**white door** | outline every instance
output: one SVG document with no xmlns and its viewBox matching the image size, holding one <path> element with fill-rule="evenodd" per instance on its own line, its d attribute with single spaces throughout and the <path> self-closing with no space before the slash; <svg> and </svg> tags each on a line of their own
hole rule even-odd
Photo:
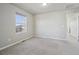
<svg viewBox="0 0 79 59">
<path fill-rule="evenodd" d="M 73 17 L 70 21 L 69 30 L 70 35 L 74 38 L 78 40 L 78 23 L 77 19 L 78 21 L 77 17 Z M 78 18 L 79 18 L 79 17 L 78 16 Z"/>
</svg>

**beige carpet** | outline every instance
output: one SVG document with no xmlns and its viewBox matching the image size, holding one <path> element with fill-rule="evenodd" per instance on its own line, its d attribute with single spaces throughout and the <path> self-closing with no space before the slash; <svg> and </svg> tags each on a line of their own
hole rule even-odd
<svg viewBox="0 0 79 59">
<path fill-rule="evenodd" d="M 78 50 L 77 46 L 73 46 L 72 44 L 67 41 L 60 40 L 48 39 L 35 38 L 31 38 L 33 39 L 30 39 L 18 44 L 8 48 L 0 52 L 0 54 L 5 55 L 75 55 L 79 54 L 79 48 Z"/>
</svg>

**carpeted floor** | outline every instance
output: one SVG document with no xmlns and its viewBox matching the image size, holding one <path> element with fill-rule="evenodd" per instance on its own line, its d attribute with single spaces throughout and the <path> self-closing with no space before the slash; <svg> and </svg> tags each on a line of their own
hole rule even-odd
<svg viewBox="0 0 79 59">
<path fill-rule="evenodd" d="M 0 54 L 3 55 L 78 55 L 79 53 L 79 48 L 78 50 L 77 46 L 73 46 L 72 44 L 67 41 L 60 40 L 48 39 L 35 38 L 31 38 L 33 39 L 30 39 L 18 44 L 8 48 L 2 51 L 0 51 Z"/>
</svg>

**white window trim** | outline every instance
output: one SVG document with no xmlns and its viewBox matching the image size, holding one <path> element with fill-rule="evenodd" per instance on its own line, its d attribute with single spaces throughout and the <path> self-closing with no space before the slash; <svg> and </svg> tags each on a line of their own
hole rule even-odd
<svg viewBox="0 0 79 59">
<path fill-rule="evenodd" d="M 28 23 L 27 16 L 26 16 L 21 13 L 17 12 L 15 13 L 23 16 L 26 17 L 26 24 L 25 22 L 26 26 L 25 24 L 26 31 L 25 29 L 20 32 L 16 32 L 16 34 L 20 34 L 27 33 L 28 25 Z M 27 28 L 26 29 L 26 27 L 27 27 Z"/>
</svg>

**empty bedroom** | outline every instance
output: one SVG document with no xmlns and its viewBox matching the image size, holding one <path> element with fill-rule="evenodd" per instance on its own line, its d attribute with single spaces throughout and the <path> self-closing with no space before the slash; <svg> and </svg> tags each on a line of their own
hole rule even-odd
<svg viewBox="0 0 79 59">
<path fill-rule="evenodd" d="M 79 25 L 78 27 L 79 23 L 78 24 L 79 16 L 79 3 L 0 3 L 0 55 L 79 55 L 79 38 L 77 37 L 79 37 L 78 33 L 79 35 L 79 29 L 78 31 Z"/>
</svg>

